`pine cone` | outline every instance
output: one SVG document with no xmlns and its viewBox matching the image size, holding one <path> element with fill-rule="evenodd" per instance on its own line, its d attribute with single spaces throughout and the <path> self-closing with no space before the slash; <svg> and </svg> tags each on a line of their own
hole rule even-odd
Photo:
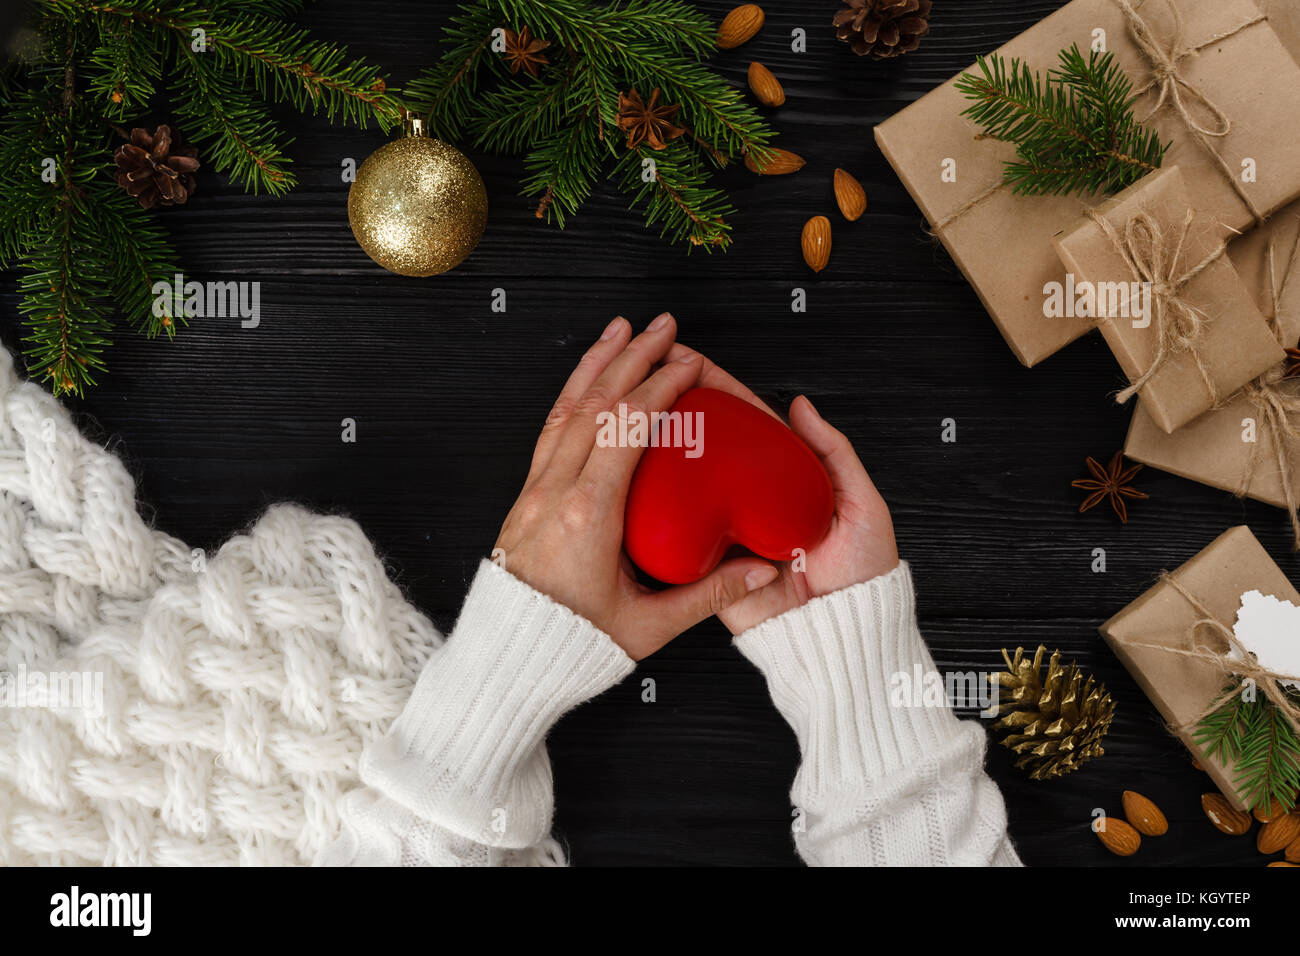
<svg viewBox="0 0 1300 956">
<path fill-rule="evenodd" d="M 1023 647 L 1016 649 L 1014 661 L 1002 650 L 1009 672 L 996 675 L 1000 687 L 999 716 L 993 730 L 1007 732 L 1001 744 L 1020 755 L 1015 766 L 1028 770 L 1031 779 L 1046 780 L 1072 772 L 1092 758 L 1104 754 L 1100 741 L 1109 729 L 1115 707 L 1104 687 L 1082 673 L 1076 665 L 1060 667 L 1060 651 L 1052 653 L 1045 676 L 1040 681 L 1040 667 L 1047 648 L 1039 645 L 1031 662 L 1025 658 Z"/>
<path fill-rule="evenodd" d="M 928 34 L 932 0 L 842 0 L 845 5 L 835 16 L 833 21 L 839 39 L 849 42 L 855 53 L 879 59 L 893 58 L 917 49 L 922 37 Z"/>
<path fill-rule="evenodd" d="M 132 129 L 129 141 L 118 148 L 114 155 L 118 170 L 116 177 L 118 183 L 146 209 L 185 203 L 197 185 L 193 174 L 200 166 L 195 147 L 175 146 L 169 126 L 159 125 L 152 136 L 143 128 Z"/>
</svg>

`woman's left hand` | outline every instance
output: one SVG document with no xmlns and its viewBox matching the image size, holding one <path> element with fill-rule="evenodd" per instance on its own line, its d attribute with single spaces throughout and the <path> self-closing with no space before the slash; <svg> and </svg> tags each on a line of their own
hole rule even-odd
<svg viewBox="0 0 1300 956">
<path fill-rule="evenodd" d="M 677 329 L 673 318 L 665 313 L 635 338 L 627 321 L 617 318 L 584 356 L 568 380 L 542 430 L 524 488 L 505 521 L 496 544 L 510 573 L 582 616 L 606 633 L 635 661 L 644 658 L 693 625 L 719 613 L 777 578 L 777 568 L 755 556 L 727 561 L 695 584 L 654 591 L 640 585 L 622 546 L 625 506 L 631 478 L 644 449 L 633 447 L 602 447 L 597 441 L 600 416 L 606 413 L 652 414 L 669 409 L 699 379 L 704 359 L 692 351 L 669 356 Z"/>
</svg>

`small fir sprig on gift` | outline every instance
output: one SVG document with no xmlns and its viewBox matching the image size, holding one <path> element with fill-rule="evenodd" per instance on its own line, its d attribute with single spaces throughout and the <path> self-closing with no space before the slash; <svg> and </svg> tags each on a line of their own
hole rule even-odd
<svg viewBox="0 0 1300 956">
<path fill-rule="evenodd" d="M 1290 807 L 1300 789 L 1300 736 L 1282 711 L 1265 695 L 1259 694 L 1250 698 L 1243 692 L 1235 692 L 1223 705 L 1200 721 L 1192 735 L 1209 757 L 1219 757 L 1232 766 L 1235 773 L 1234 781 L 1251 809 L 1270 806 L 1276 801 Z M 1288 689 L 1287 695 L 1300 704 L 1300 693 Z"/>
<path fill-rule="evenodd" d="M 978 72 L 964 73 L 956 88 L 974 103 L 961 114 L 974 120 L 990 137 L 1016 144 L 1019 159 L 1006 163 L 1004 180 L 1016 193 L 1032 195 L 1107 194 L 1118 192 L 1160 167 L 1168 147 L 1153 130 L 1140 123 L 1135 116 L 1133 85 L 1110 53 L 1091 52 L 1086 58 L 1076 45 L 1060 52 L 1060 65 L 1043 77 L 1016 58 L 1009 62 L 997 53 L 977 60 Z"/>
<path fill-rule="evenodd" d="M 712 171 L 743 155 L 768 159 L 772 131 L 752 106 L 702 61 L 715 50 L 716 26 L 690 4 L 675 0 L 626 0 L 612 3 L 582 0 L 464 0 L 445 33 L 442 58 L 406 88 L 413 107 L 427 113 L 433 134 L 499 154 L 524 156 L 523 194 L 537 201 L 537 216 L 562 225 L 581 208 L 602 177 L 609 177 L 649 225 L 671 240 L 711 249 L 725 249 L 731 238 L 728 217 L 734 212 L 725 191 L 712 183 Z M 640 129 L 656 135 L 628 135 Z"/>
<path fill-rule="evenodd" d="M 28 26 L 38 41 L 0 67 L 0 268 L 17 269 L 27 366 L 34 378 L 47 380 L 56 394 L 82 394 L 105 368 L 104 355 L 117 313 L 144 334 L 173 336 L 186 316 L 154 313 L 153 285 L 181 270 L 154 207 L 187 200 L 198 163 L 187 147 L 173 148 L 172 136 L 183 133 L 201 156 L 202 167 L 226 174 L 248 191 L 281 194 L 296 184 L 285 149 L 290 142 L 272 108 L 279 104 L 361 126 L 373 121 L 386 129 L 400 118 L 400 107 L 375 67 L 349 57 L 343 46 L 318 40 L 285 20 L 304 5 L 296 0 L 36 0 Z M 176 124 L 142 120 L 164 105 Z M 160 188 L 157 204 L 146 177 Z"/>
</svg>

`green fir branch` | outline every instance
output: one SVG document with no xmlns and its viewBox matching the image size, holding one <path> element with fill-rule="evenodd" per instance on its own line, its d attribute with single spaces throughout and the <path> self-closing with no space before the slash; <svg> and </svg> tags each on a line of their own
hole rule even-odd
<svg viewBox="0 0 1300 956">
<path fill-rule="evenodd" d="M 350 125 L 390 128 L 400 119 L 401 100 L 376 68 L 351 56 L 342 45 L 324 42 L 284 19 L 300 12 L 303 0 L 36 0 L 29 24 L 42 41 L 0 70 L 0 267 L 17 270 L 26 359 L 32 377 L 47 380 L 56 394 L 82 394 L 105 369 L 104 353 L 118 317 L 148 337 L 173 337 L 187 316 L 154 312 L 153 285 L 181 271 L 157 210 L 144 210 L 116 184 L 113 151 L 128 127 L 159 124 L 146 114 L 164 98 L 176 119 L 176 132 L 201 147 L 203 168 L 226 174 L 249 191 L 280 195 L 295 184 L 287 149 L 291 143 L 271 109 L 279 104 Z"/>
<path fill-rule="evenodd" d="M 773 133 L 758 112 L 702 60 L 715 51 L 715 24 L 692 5 L 680 0 L 463 0 L 444 35 L 442 57 L 405 88 L 412 106 L 428 114 L 433 133 L 495 153 L 524 156 L 523 195 L 539 200 L 538 216 L 564 227 L 603 176 L 609 178 L 653 228 L 671 241 L 724 250 L 731 239 L 726 219 L 732 210 L 724 191 L 709 184 L 710 170 L 752 152 L 760 160 L 770 155 Z M 687 132 L 665 150 L 629 149 L 618 123 L 619 93 L 636 89 L 646 100 L 657 87 L 661 101 L 681 107 L 674 122 Z M 494 32 L 504 28 L 516 32 L 527 26 L 531 35 L 551 44 L 544 52 L 548 62 L 537 77 L 509 73 Z M 642 162 L 653 159 L 659 178 L 645 180 Z"/>
<path fill-rule="evenodd" d="M 269 108 L 251 95 L 227 74 L 220 72 L 212 62 L 180 40 L 179 59 L 189 79 L 174 105 L 189 138 L 204 148 L 205 160 L 216 169 L 226 173 L 250 191 L 281 195 L 296 185 L 297 179 L 289 169 L 293 161 L 283 152 L 291 142 L 272 119 Z"/>
<path fill-rule="evenodd" d="M 1192 736 L 1209 757 L 1215 757 L 1232 766 L 1235 784 L 1251 809 L 1268 806 L 1277 800 L 1290 805 L 1300 790 L 1300 738 L 1282 711 L 1263 694 L 1248 700 L 1244 692 L 1237 691 L 1214 712 L 1201 719 Z M 1300 701 L 1300 694 L 1287 690 L 1289 696 Z"/>
<path fill-rule="evenodd" d="M 553 219 L 562 228 L 568 218 L 576 214 L 593 190 L 598 178 L 602 161 L 609 151 L 598 135 L 599 127 L 594 123 L 571 125 L 552 134 L 526 155 L 524 163 L 527 175 L 522 184 L 522 195 L 539 199 L 537 217 L 549 221 Z"/>
<path fill-rule="evenodd" d="M 121 26 L 134 25 L 170 32 L 175 40 L 196 54 L 216 59 L 218 68 L 243 83 L 249 80 L 262 98 L 290 104 L 306 114 L 325 113 L 331 121 L 337 119 L 363 128 L 372 118 L 385 130 L 400 120 L 401 106 L 379 75 L 362 60 L 350 60 L 340 45 L 314 40 L 306 29 L 292 27 L 280 20 L 245 12 L 235 19 L 217 21 L 209 10 L 196 4 L 166 0 L 46 0 L 59 5 L 69 4 Z"/>
<path fill-rule="evenodd" d="M 159 281 L 170 282 L 177 270 L 175 253 L 157 216 L 142 208 L 114 183 L 98 179 L 87 187 L 97 207 L 103 250 L 109 262 L 118 264 L 110 275 L 111 293 L 119 311 L 136 330 L 151 338 L 163 335 L 172 339 L 179 328 L 188 324 L 188 316 L 173 314 L 169 309 L 155 314 L 153 287 Z"/>
<path fill-rule="evenodd" d="M 679 139 L 660 152 L 643 146 L 625 153 L 615 166 L 614 177 L 620 189 L 630 197 L 633 208 L 641 211 L 648 227 L 658 227 L 660 235 L 674 242 L 686 242 L 709 251 L 727 249 L 731 242 L 731 228 L 728 219 L 734 212 L 725 192 L 708 184 L 709 174 L 696 151 Z"/>
<path fill-rule="evenodd" d="M 451 141 L 463 138 L 475 112 L 475 105 L 483 73 L 490 73 L 492 78 L 501 79 L 508 75 L 499 56 L 491 50 L 493 30 L 500 25 L 500 13 L 485 5 L 463 6 L 453 17 L 445 32 L 443 54 L 437 62 L 406 86 L 405 94 L 415 109 L 425 114 L 432 134 Z"/>
<path fill-rule="evenodd" d="M 1168 146 L 1162 143 L 1157 132 L 1139 123 L 1134 114 L 1133 85 L 1110 53 L 1091 52 L 1086 58 L 1076 45 L 1059 53 L 1059 66 L 1042 77 L 1016 58 L 1009 61 L 997 54 L 979 58 L 976 71 L 962 74 L 956 88 L 974 103 L 961 114 L 970 117 L 992 138 L 1016 144 L 1018 159 L 1005 165 L 1004 181 L 1018 193 L 1030 195 L 1116 193 L 1160 167 Z"/>
<path fill-rule="evenodd" d="M 89 94 L 101 103 L 105 117 L 120 120 L 144 110 L 156 94 L 162 72 L 163 60 L 159 38 L 154 31 L 143 29 L 131 22 L 109 24 L 101 31 L 99 44 L 91 54 L 85 69 Z"/>
</svg>

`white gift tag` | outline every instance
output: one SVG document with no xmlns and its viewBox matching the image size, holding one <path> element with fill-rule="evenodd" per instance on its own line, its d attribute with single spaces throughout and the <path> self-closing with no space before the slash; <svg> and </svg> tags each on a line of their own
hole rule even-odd
<svg viewBox="0 0 1300 956">
<path fill-rule="evenodd" d="M 1234 631 L 1237 640 L 1254 655 L 1260 665 L 1272 672 L 1300 677 L 1300 607 L 1252 589 L 1242 595 Z M 1287 682 L 1291 686 L 1300 688 L 1300 680 Z"/>
</svg>

